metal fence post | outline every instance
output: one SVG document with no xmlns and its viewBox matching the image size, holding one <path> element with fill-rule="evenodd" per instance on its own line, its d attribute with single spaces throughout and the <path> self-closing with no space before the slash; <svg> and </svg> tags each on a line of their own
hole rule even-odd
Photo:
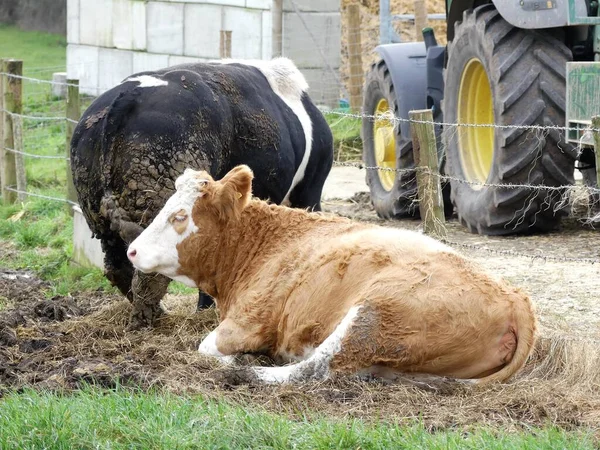
<svg viewBox="0 0 600 450">
<path fill-rule="evenodd" d="M 390 31 L 392 26 L 391 22 L 390 5 L 390 0 L 380 0 L 380 31 L 380 44 L 382 45 L 391 43 L 391 33 Z"/>
<path fill-rule="evenodd" d="M 70 148 L 71 142 L 75 128 L 81 116 L 80 105 L 79 84 L 79 80 L 67 79 L 66 119 L 66 144 L 67 166 L 67 200 L 73 202 L 77 202 L 77 194 L 74 186 L 70 158 Z M 67 206 L 69 214 L 73 215 L 72 203 L 68 203 Z"/>
<path fill-rule="evenodd" d="M 411 132 L 413 144 L 413 152 L 417 169 L 416 173 L 420 213 L 425 233 L 434 235 L 438 237 L 444 237 L 446 232 L 443 201 L 436 144 L 436 140 L 432 109 L 426 110 L 410 111 L 409 116 L 411 123 Z"/>
<path fill-rule="evenodd" d="M 17 177 L 16 154 L 6 149 L 15 149 L 13 127 L 13 114 L 22 114 L 22 80 L 21 80 L 23 64 L 22 60 L 7 59 L 2 61 L 2 72 L 6 74 L 2 76 L 2 85 L 3 109 L 5 110 L 3 116 L 3 135 L 2 148 L 0 152 L 2 160 L 2 179 L 1 183 L 2 191 L 2 198 L 5 203 L 13 203 L 17 200 L 17 196 L 15 192 L 7 190 L 6 188 L 17 186 Z"/>
</svg>

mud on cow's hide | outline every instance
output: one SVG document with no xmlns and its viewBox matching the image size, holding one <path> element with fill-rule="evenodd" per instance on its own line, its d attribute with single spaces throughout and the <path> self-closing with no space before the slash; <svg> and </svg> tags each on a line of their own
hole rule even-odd
<svg viewBox="0 0 600 450">
<path fill-rule="evenodd" d="M 230 364 L 238 354 L 263 354 L 290 365 L 275 367 L 246 367 L 237 374 L 248 379 L 277 383 L 327 378 L 332 371 L 395 379 L 409 379 L 415 383 L 431 383 L 432 379 L 454 378 L 468 384 L 505 381 L 523 366 L 535 343 L 536 320 L 529 297 L 499 280 L 494 280 L 448 246 L 418 232 L 353 222 L 347 219 L 273 205 L 251 197 L 252 173 L 247 166 L 238 166 L 217 182 L 206 172 L 186 170 L 176 183 L 176 191 L 150 225 L 129 245 L 128 256 L 137 269 L 150 273 L 156 272 L 201 288 L 215 297 L 221 323 L 200 344 L 199 351 Z"/>
<path fill-rule="evenodd" d="M 145 274 L 135 270 L 125 255 L 127 247 L 152 220 L 175 190 L 174 181 L 186 168 L 203 169 L 219 179 L 238 164 L 248 164 L 256 175 L 253 188 L 256 196 L 277 204 L 319 210 L 323 185 L 332 165 L 333 147 L 331 132 L 322 115 L 309 98 L 306 81 L 291 61 L 280 57 L 272 61 L 243 61 L 227 60 L 177 66 L 133 75 L 95 100 L 82 117 L 76 128 L 71 144 L 71 162 L 74 182 L 83 213 L 95 237 L 100 238 L 105 256 L 105 272 L 110 281 L 134 303 L 131 327 L 148 325 L 163 312 L 159 302 L 166 292 L 170 279 L 160 274 Z M 201 303 L 208 298 L 201 294 Z"/>
</svg>

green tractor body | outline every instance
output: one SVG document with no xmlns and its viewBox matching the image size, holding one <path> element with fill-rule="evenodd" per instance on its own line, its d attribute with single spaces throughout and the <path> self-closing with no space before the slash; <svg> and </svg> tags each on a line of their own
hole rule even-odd
<svg viewBox="0 0 600 450">
<path fill-rule="evenodd" d="M 385 171 L 367 171 L 373 206 L 381 217 L 413 217 L 419 214 L 415 200 L 416 188 L 408 112 L 415 109 L 432 108 L 435 122 L 447 124 L 436 127 L 447 214 L 454 212 L 469 230 L 482 234 L 499 235 L 556 228 L 567 210 L 560 190 L 535 188 L 536 185 L 555 187 L 573 184 L 576 163 L 586 181 L 596 180 L 592 136 L 589 130 L 592 116 L 600 114 L 600 44 L 598 2 L 594 0 L 523 0 L 516 2 L 499 1 L 448 0 L 446 5 L 448 46 L 438 45 L 431 29 L 424 29 L 424 42 L 392 44 L 376 47 L 382 59 L 372 66 L 365 83 L 363 109 L 366 116 L 362 128 L 365 164 L 397 169 L 396 173 Z"/>
</svg>

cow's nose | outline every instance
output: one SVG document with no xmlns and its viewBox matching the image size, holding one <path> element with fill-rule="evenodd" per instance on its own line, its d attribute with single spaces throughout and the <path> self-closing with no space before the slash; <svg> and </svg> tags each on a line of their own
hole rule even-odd
<svg viewBox="0 0 600 450">
<path fill-rule="evenodd" d="M 130 260 L 133 260 L 137 254 L 137 251 L 133 248 L 134 249 L 129 249 L 127 255 Z"/>
</svg>

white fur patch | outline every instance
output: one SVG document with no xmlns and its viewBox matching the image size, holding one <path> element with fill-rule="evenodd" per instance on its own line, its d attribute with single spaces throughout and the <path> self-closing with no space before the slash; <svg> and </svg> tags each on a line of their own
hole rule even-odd
<svg viewBox="0 0 600 450">
<path fill-rule="evenodd" d="M 137 86 L 143 88 L 150 87 L 167 86 L 169 81 L 164 80 L 148 75 L 142 75 L 140 76 L 134 77 L 126 79 L 124 82 L 137 82 L 141 83 Z"/>
<path fill-rule="evenodd" d="M 196 172 L 188 169 L 175 181 L 177 191 L 167 200 L 165 205 L 148 227 L 129 245 L 128 254 L 134 250 L 136 254 L 131 260 L 132 264 L 139 270 L 145 273 L 157 272 L 176 280 L 181 281 L 189 286 L 196 287 L 192 280 L 177 273 L 180 266 L 177 245 L 198 230 L 191 216 L 194 203 L 200 194 L 198 190 L 198 181 L 195 177 Z M 183 210 L 188 214 L 189 218 L 187 227 L 183 233 L 178 233 L 169 221 L 170 216 L 178 211 Z"/>
<path fill-rule="evenodd" d="M 325 379 L 329 373 L 329 365 L 335 355 L 341 351 L 342 347 L 342 342 L 348 332 L 362 306 L 355 306 L 350 308 L 346 315 L 331 334 L 317 347 L 312 355 L 307 359 L 295 364 L 279 367 L 257 367 L 253 368 L 256 375 L 260 380 L 266 383 L 286 383 L 292 381 L 302 381 L 310 379 Z"/>
<path fill-rule="evenodd" d="M 229 365 L 234 363 L 235 357 L 230 355 L 225 355 L 218 350 L 216 343 L 217 330 L 212 330 L 201 343 L 198 349 L 199 353 L 209 356 L 217 358 L 224 363 Z"/>
<path fill-rule="evenodd" d="M 260 70 L 267 79 L 273 91 L 281 98 L 297 117 L 300 122 L 304 132 L 306 145 L 304 154 L 301 162 L 294 176 L 291 184 L 281 204 L 289 207 L 289 198 L 292 190 L 303 180 L 312 149 L 312 123 L 308 114 L 302 103 L 302 93 L 308 90 L 308 85 L 304 77 L 292 61 L 286 58 L 276 58 L 270 61 L 256 60 L 238 60 L 232 59 L 214 60 L 210 63 L 231 64 L 235 63 L 252 66 Z"/>
</svg>

